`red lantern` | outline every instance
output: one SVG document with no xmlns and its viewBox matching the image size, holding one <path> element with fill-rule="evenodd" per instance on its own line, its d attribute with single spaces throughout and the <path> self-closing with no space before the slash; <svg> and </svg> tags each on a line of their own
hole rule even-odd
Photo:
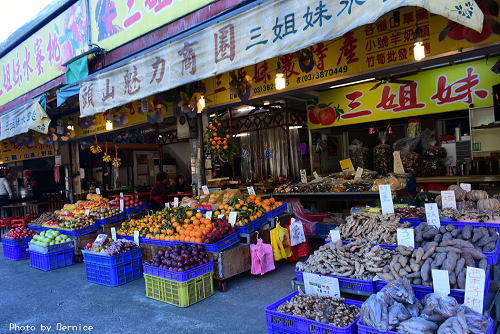
<svg viewBox="0 0 500 334">
<path fill-rule="evenodd" d="M 369 134 L 372 135 L 376 133 L 376 127 L 375 129 L 374 125 L 371 125 L 369 129 Z"/>
</svg>

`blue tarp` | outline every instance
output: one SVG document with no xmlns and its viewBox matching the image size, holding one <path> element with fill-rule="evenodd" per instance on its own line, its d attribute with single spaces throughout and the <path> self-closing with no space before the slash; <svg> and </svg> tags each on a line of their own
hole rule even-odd
<svg viewBox="0 0 500 334">
<path fill-rule="evenodd" d="M 71 97 L 79 94 L 79 85 L 76 85 L 72 86 L 66 86 L 60 89 L 56 92 L 57 96 L 57 107 L 58 107 L 64 103 L 67 99 Z"/>
</svg>

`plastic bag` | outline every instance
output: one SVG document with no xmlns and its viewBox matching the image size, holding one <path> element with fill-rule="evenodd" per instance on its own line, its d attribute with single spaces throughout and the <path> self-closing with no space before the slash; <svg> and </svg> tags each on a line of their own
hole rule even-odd
<svg viewBox="0 0 500 334">
<path fill-rule="evenodd" d="M 399 280 L 395 280 L 388 283 L 381 291 L 382 292 L 387 294 L 396 301 L 402 303 L 414 304 L 416 302 L 416 298 L 412 287 L 410 283 L 407 279 L 403 279 Z"/>
<path fill-rule="evenodd" d="M 287 258 L 291 256 L 291 250 L 290 245 L 289 234 L 287 229 L 282 227 L 278 222 L 276 227 L 270 231 L 271 243 L 273 249 L 274 259 L 276 261 Z"/>
<path fill-rule="evenodd" d="M 469 332 L 467 324 L 464 313 L 460 311 L 457 315 L 449 318 L 444 321 L 440 326 L 438 330 L 437 334 L 468 334 Z"/>
<path fill-rule="evenodd" d="M 396 303 L 392 305 L 391 305 L 388 310 L 388 319 L 389 329 L 391 330 L 395 329 L 400 322 L 410 319 L 412 316 L 406 308 L 402 303 Z"/>
<path fill-rule="evenodd" d="M 287 202 L 288 203 L 293 203 L 293 212 L 294 216 L 304 224 L 306 229 L 306 235 L 310 236 L 311 235 L 316 235 L 316 227 L 317 223 L 318 222 L 307 219 L 306 212 L 298 199 L 296 200 L 292 199 Z"/>
<path fill-rule="evenodd" d="M 263 275 L 267 272 L 271 271 L 275 269 L 274 260 L 273 249 L 271 245 L 263 243 L 262 239 L 258 238 L 256 245 L 252 244 L 250 245 L 251 259 L 251 272 L 254 276 L 259 274 Z"/>
<path fill-rule="evenodd" d="M 388 321 L 388 306 L 383 297 L 384 296 L 378 296 L 382 293 L 376 293 L 378 294 L 373 294 L 362 304 L 360 314 L 360 320 L 363 324 L 374 328 L 378 330 L 383 332 L 388 330 L 389 326 Z"/>
<path fill-rule="evenodd" d="M 304 228 L 301 222 L 297 221 L 293 218 L 291 218 L 291 223 L 289 227 L 290 237 L 290 244 L 291 246 L 295 246 L 302 243 L 306 241 Z"/>
<path fill-rule="evenodd" d="M 490 324 L 490 320 L 485 316 L 478 313 L 468 307 L 464 305 L 460 305 L 460 309 L 465 315 L 465 317 L 470 334 L 481 334 L 486 333 L 488 328 Z"/>
<path fill-rule="evenodd" d="M 387 140 L 387 132 L 385 131 L 379 133 L 379 141 L 382 143 L 373 148 L 374 169 L 379 173 L 386 174 L 392 172 L 393 168 L 393 154 L 391 146 L 385 143 Z"/>
<path fill-rule="evenodd" d="M 448 318 L 455 316 L 459 310 L 459 306 L 457 302 L 453 297 L 441 295 L 442 294 L 433 293 L 425 296 L 423 300 L 424 309 L 422 310 L 421 315 L 422 318 L 435 322 L 441 322 Z"/>
<path fill-rule="evenodd" d="M 297 245 L 293 246 L 291 246 L 292 255 L 286 259 L 286 261 L 293 262 L 293 261 L 297 261 L 302 257 L 309 255 L 310 251 L 309 242 L 308 244 L 307 236 L 305 236 L 305 241 Z M 306 230 L 306 225 L 302 223 L 299 221 L 300 224 L 302 228 L 303 234 L 305 234 Z M 290 225 L 288 225 L 286 229 L 290 229 Z"/>
<path fill-rule="evenodd" d="M 406 172 L 412 172 L 416 173 L 419 171 L 420 163 L 420 155 L 414 151 L 420 141 L 420 137 L 416 137 L 414 138 L 403 138 L 397 141 L 393 145 L 394 151 L 400 151 L 400 155 L 403 166 Z"/>
<path fill-rule="evenodd" d="M 349 146 L 349 157 L 350 157 L 354 167 L 356 169 L 359 167 L 365 169 L 370 169 L 371 167 L 370 154 L 370 150 L 366 147 L 364 147 L 362 142 L 355 138 Z"/>
<path fill-rule="evenodd" d="M 423 148 L 428 148 L 433 146 L 436 144 L 436 140 L 434 136 L 434 131 L 431 130 L 427 128 L 421 133 L 421 141 Z"/>
<path fill-rule="evenodd" d="M 435 332 L 438 327 L 438 325 L 433 322 L 424 319 L 420 317 L 414 317 L 403 322 L 398 326 L 397 330 L 399 333 L 414 334 L 431 334 L 435 333 Z"/>
</svg>

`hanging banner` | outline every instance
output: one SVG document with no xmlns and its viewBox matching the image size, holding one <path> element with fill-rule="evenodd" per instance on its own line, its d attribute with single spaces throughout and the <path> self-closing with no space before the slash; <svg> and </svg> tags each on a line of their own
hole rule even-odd
<svg viewBox="0 0 500 334">
<path fill-rule="evenodd" d="M 357 27 L 372 22 L 386 13 L 403 6 L 419 6 L 439 14 L 443 14 L 455 21 L 478 30 L 483 26 L 483 14 L 475 2 L 467 0 L 435 0 L 431 3 L 426 0 L 404 0 L 340 1 L 336 2 L 317 0 L 278 0 L 259 3 L 250 10 L 243 11 L 223 20 L 211 24 L 200 30 L 166 44 L 151 51 L 133 57 L 119 66 L 96 75 L 81 83 L 79 97 L 81 117 L 87 116 L 102 112 L 108 109 L 192 82 L 246 66 L 290 52 L 294 52 L 314 44 L 343 35 Z M 350 51 L 345 47 L 345 52 Z"/>
<path fill-rule="evenodd" d="M 54 145 L 45 145 L 40 143 L 40 139 L 41 135 L 30 131 L 29 133 L 0 141 L 0 164 L 19 161 L 41 158 L 54 156 L 55 154 Z"/>
<path fill-rule="evenodd" d="M 147 98 L 147 105 L 140 101 L 135 101 L 120 107 L 111 109 L 99 114 L 83 118 L 79 118 L 79 114 L 74 114 L 64 119 L 64 124 L 72 124 L 75 129 L 75 138 L 106 132 L 106 120 L 112 121 L 114 130 L 144 123 L 149 123 L 154 124 L 163 122 L 164 118 L 173 115 L 173 104 L 164 100 L 160 93 L 158 96 L 151 96 Z"/>
<path fill-rule="evenodd" d="M 500 76 L 490 70 L 498 59 L 484 60 L 459 64 L 422 72 L 416 75 L 400 78 L 402 80 L 409 80 L 406 84 L 388 83 L 382 84 L 372 89 L 378 82 L 372 82 L 356 85 L 343 87 L 321 92 L 318 99 L 308 101 L 308 129 L 315 129 L 335 126 L 339 126 L 397 118 L 418 116 L 467 109 L 471 103 L 476 107 L 489 106 L 493 105 L 493 99 L 490 88 L 500 82 Z"/>
<path fill-rule="evenodd" d="M 40 104 L 38 100 L 34 100 L 24 104 L 14 109 L 0 115 L 0 140 L 6 139 L 21 134 L 27 133 L 30 129 L 40 133 L 47 134 L 50 121 L 50 119 Z"/>
<path fill-rule="evenodd" d="M 423 8 L 413 8 L 400 10 L 399 22 L 396 22 L 392 13 L 383 16 L 374 23 L 359 27 L 337 39 L 322 42 L 296 52 L 273 58 L 201 81 L 207 107 L 242 101 L 277 93 L 274 84 L 275 72 L 279 61 L 287 84 L 283 91 L 330 82 L 350 76 L 391 66 L 414 62 L 413 50 L 415 39 L 415 29 L 418 25 L 426 56 L 431 57 L 461 49 L 466 49 L 500 42 L 500 17 L 499 12 L 500 0 L 477 0 L 485 17 L 482 34 L 438 15 L 433 15 Z"/>
<path fill-rule="evenodd" d="M 90 0 L 91 25 L 92 29 L 92 42 L 109 51 L 117 47 L 146 33 L 197 10 L 215 1 L 213 0 L 136 0 L 120 1 L 98 0 Z"/>
<path fill-rule="evenodd" d="M 62 65 L 74 57 L 88 50 L 88 24 L 86 0 L 79 0 L 69 8 L 16 47 L 0 59 L 0 106 L 36 88 L 65 73 L 65 69 Z"/>
</svg>

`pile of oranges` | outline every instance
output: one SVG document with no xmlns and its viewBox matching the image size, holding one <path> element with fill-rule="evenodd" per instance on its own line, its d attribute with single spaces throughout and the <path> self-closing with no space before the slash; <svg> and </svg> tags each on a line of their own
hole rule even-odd
<svg viewBox="0 0 500 334">
<path fill-rule="evenodd" d="M 207 149 L 214 154 L 225 161 L 231 161 L 233 156 L 238 153 L 238 148 L 234 139 L 231 135 L 227 128 L 225 128 L 219 120 L 216 115 L 207 128 L 206 134 L 207 136 Z"/>
<path fill-rule="evenodd" d="M 273 198 L 263 199 L 254 195 L 251 195 L 244 200 L 239 200 L 234 197 L 226 204 L 219 206 L 218 210 L 214 212 L 214 216 L 216 217 L 221 214 L 228 219 L 230 211 L 237 211 L 238 213 L 237 219 L 235 225 L 243 226 L 261 217 L 267 212 L 268 212 L 283 205 L 283 202 L 277 201 Z"/>
</svg>

